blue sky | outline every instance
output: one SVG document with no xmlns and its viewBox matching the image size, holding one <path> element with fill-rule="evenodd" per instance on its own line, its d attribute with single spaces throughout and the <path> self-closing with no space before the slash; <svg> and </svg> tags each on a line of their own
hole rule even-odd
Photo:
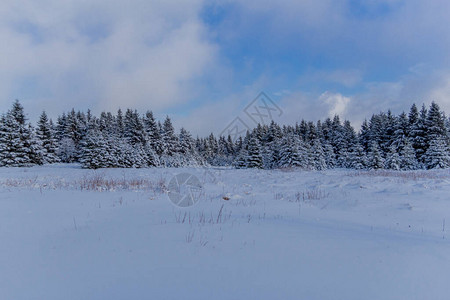
<svg viewBox="0 0 450 300">
<path fill-rule="evenodd" d="M 391 108 L 396 113 L 409 109 L 412 103 L 437 101 L 444 109 L 450 111 L 450 61 L 450 27 L 447 20 L 450 9 L 450 2 L 442 0 L 365 0 L 278 1 L 196 0 L 189 1 L 117 0 L 18 1 L 4 0 L 0 6 L 0 108 L 4 112 L 16 98 L 22 101 L 32 121 L 44 108 L 52 117 L 73 107 L 83 110 L 90 108 L 95 112 L 131 107 L 144 111 L 151 108 L 160 119 L 167 114 L 173 117 L 176 126 L 184 126 L 196 134 L 219 133 L 233 118 L 242 116 L 244 107 L 263 90 L 284 112 L 277 122 L 293 123 L 302 119 L 317 120 L 338 113 L 357 125 L 373 113 Z"/>
</svg>

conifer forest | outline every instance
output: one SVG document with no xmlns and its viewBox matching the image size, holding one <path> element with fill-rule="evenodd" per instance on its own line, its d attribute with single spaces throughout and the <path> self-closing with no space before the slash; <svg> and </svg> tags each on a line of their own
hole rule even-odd
<svg viewBox="0 0 450 300">
<path fill-rule="evenodd" d="M 228 166 L 238 168 L 250 168 L 271 169 L 292 167 L 309 170 L 320 170 L 337 168 L 410 170 L 446 168 L 450 167 L 450 120 L 434 101 L 429 107 L 412 105 L 408 113 L 394 115 L 391 111 L 376 113 L 362 123 L 361 128 L 355 129 L 348 120 L 342 120 L 338 115 L 315 122 L 303 120 L 295 124 L 281 125 L 273 121 L 269 124 L 260 124 L 243 136 L 236 138 L 211 134 L 205 137 L 195 137 L 185 128 L 176 131 L 168 115 L 164 120 L 156 120 L 151 110 L 142 115 L 133 109 L 119 110 L 115 113 L 103 112 L 97 117 L 89 111 L 84 112 L 72 110 L 61 115 L 54 121 L 43 111 L 36 125 L 29 123 L 23 107 L 17 99 L 8 111 L 1 116 L 0 127 L 0 167 L 16 167 L 60 163 L 79 163 L 85 168 L 93 169 L 102 168 L 192 167 L 201 166 Z"/>
</svg>

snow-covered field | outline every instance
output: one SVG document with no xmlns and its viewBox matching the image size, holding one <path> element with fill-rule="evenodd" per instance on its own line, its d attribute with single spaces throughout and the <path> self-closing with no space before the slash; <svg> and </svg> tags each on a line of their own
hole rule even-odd
<svg viewBox="0 0 450 300">
<path fill-rule="evenodd" d="M 294 170 L 174 169 L 135 169 L 85 170 L 76 165 L 57 165 L 44 167 L 0 169 L 0 299 L 322 299 L 449 299 L 450 241 L 450 175 L 449 170 L 402 173 L 398 172 L 361 172 L 345 170 L 307 172 Z M 167 187 L 172 176 L 184 172 L 194 174 L 204 186 L 196 206 L 179 209 L 168 200 Z"/>
</svg>

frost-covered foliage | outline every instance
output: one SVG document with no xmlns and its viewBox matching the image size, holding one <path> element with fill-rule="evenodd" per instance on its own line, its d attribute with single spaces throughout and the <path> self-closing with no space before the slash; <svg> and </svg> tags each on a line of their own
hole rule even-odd
<svg viewBox="0 0 450 300">
<path fill-rule="evenodd" d="M 428 109 L 424 104 L 420 110 L 413 104 L 408 114 L 402 113 L 397 116 L 388 111 L 372 115 L 370 119 L 363 122 L 360 131 L 356 132 L 348 120 L 341 121 L 339 116 L 314 123 L 303 120 L 293 126 L 281 126 L 272 121 L 269 125 L 259 125 L 234 141 L 231 136 L 216 136 L 212 133 L 208 136 L 195 138 L 184 128 L 177 132 L 168 116 L 161 122 L 156 120 L 150 110 L 141 116 L 136 110 L 128 109 L 123 113 L 120 109 L 116 114 L 103 112 L 98 116 L 93 116 L 90 111 L 86 113 L 72 110 L 59 116 L 54 124 L 43 111 L 35 129 L 27 123 L 22 107 L 17 100 L 12 109 L 1 117 L 0 128 L 0 166 L 23 166 L 59 162 L 80 162 L 85 168 L 137 168 L 158 166 L 167 167 L 201 166 L 205 165 L 271 169 L 293 167 L 312 170 L 319 170 L 335 168 L 407 170 L 444 168 L 450 168 L 450 121 L 434 101 Z"/>
<path fill-rule="evenodd" d="M 22 105 L 16 99 L 11 110 L 1 117 L 0 126 L 0 166 L 30 166 L 43 163 L 43 148 L 41 142 L 35 136 L 31 125 L 27 122 Z"/>
</svg>

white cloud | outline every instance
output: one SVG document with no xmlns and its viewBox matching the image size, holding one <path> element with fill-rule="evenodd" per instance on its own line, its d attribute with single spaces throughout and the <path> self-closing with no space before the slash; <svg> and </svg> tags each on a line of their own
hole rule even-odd
<svg viewBox="0 0 450 300">
<path fill-rule="evenodd" d="M 96 0 L 85 1 L 73 0 L 66 1 L 48 0 L 38 2 L 5 0 L 0 7 L 0 56 L 7 59 L 0 59 L 0 94 L 2 110 L 6 109 L 14 98 L 21 98 L 29 111 L 47 109 L 56 114 L 72 107 L 97 110 L 104 109 L 114 110 L 120 107 L 129 106 L 162 110 L 190 101 L 202 91 L 197 84 L 199 79 L 210 74 L 219 64 L 217 60 L 217 46 L 208 40 L 206 30 L 198 15 L 203 3 L 199 0 L 190 1 L 184 0 L 175 2 L 151 0 L 116 1 Z"/>
<path fill-rule="evenodd" d="M 130 106 L 140 109 L 153 109 L 157 115 L 171 110 L 175 107 L 187 107 L 190 112 L 188 116 L 175 116 L 173 121 L 196 133 L 219 132 L 261 91 L 277 90 L 273 95 L 284 112 L 282 122 L 291 124 L 302 119 L 315 120 L 338 114 L 357 123 L 374 113 L 392 108 L 395 113 L 408 109 L 412 103 L 436 101 L 449 111 L 450 77 L 446 71 L 439 72 L 434 69 L 448 69 L 449 63 L 447 55 L 450 51 L 450 27 L 446 25 L 450 2 L 442 0 L 410 0 L 368 1 L 364 4 L 369 13 L 376 13 L 378 4 L 383 3 L 393 10 L 378 18 L 362 18 L 352 15 L 348 0 L 262 1 L 223 0 L 215 3 L 234 3 L 240 12 L 227 18 L 240 18 L 237 22 L 226 20 L 215 29 L 220 41 L 227 43 L 235 36 L 249 35 L 251 43 L 274 48 L 274 55 L 292 55 L 299 52 L 298 58 L 317 62 L 307 66 L 296 74 L 279 72 L 271 78 L 271 61 L 264 70 L 265 74 L 252 74 L 244 78 L 245 86 L 233 78 L 233 72 L 240 71 L 224 66 L 233 57 L 222 57 L 221 44 L 216 44 L 209 38 L 211 33 L 199 17 L 206 0 L 161 1 L 157 0 L 66 0 L 20 1 L 4 0 L 0 6 L 0 111 L 5 111 L 16 97 L 23 101 L 28 112 L 35 114 L 45 108 L 55 115 L 73 107 L 81 109 L 110 110 Z M 246 63 L 238 67 L 247 75 L 258 69 L 253 65 L 261 59 L 250 53 L 241 53 Z M 296 85 L 284 84 L 283 80 L 294 81 L 299 76 L 308 93 Z M 398 71 L 397 74 L 383 78 L 383 69 Z M 330 83 L 343 87 L 342 91 L 325 87 Z M 371 68 L 378 68 L 373 74 Z"/>
<path fill-rule="evenodd" d="M 350 103 L 351 99 L 342 95 L 338 93 L 325 92 L 318 98 L 329 106 L 328 116 L 333 117 L 334 115 L 338 115 L 345 118 L 345 114 L 349 103 Z"/>
</svg>

